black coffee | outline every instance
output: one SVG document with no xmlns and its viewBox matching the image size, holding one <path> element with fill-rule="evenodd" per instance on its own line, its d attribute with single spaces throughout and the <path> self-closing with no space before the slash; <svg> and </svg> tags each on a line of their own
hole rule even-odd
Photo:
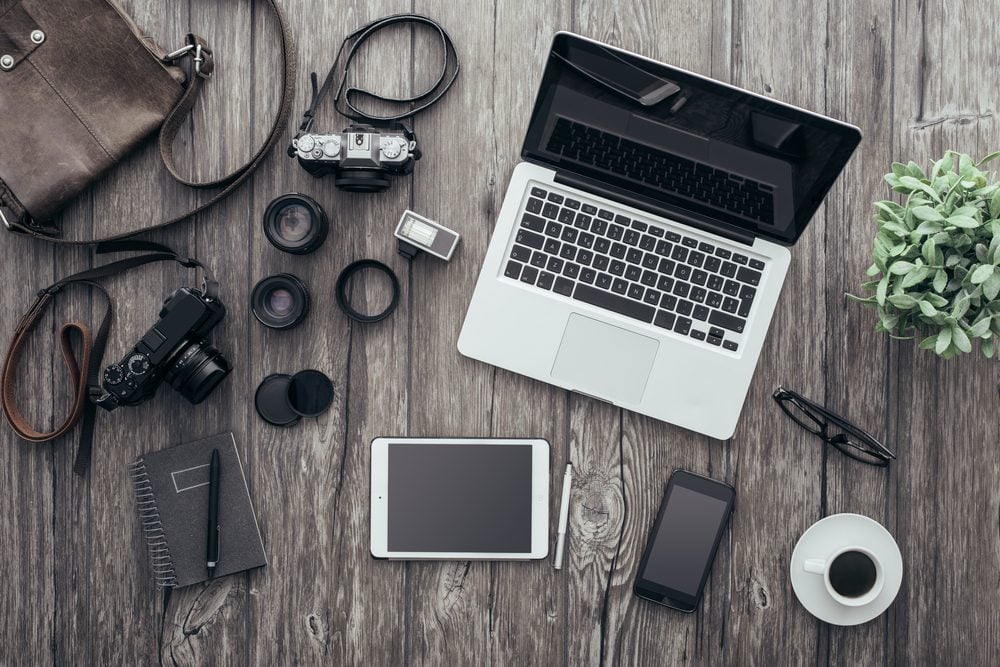
<svg viewBox="0 0 1000 667">
<path fill-rule="evenodd" d="M 842 596 L 852 598 L 861 597 L 870 591 L 876 583 L 877 575 L 876 565 L 868 555 L 859 551 L 846 551 L 836 557 L 830 566 L 829 577 L 832 588 Z"/>
</svg>

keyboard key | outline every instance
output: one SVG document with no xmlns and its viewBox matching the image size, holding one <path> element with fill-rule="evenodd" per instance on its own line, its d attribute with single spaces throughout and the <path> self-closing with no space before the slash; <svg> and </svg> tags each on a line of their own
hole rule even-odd
<svg viewBox="0 0 1000 667">
<path fill-rule="evenodd" d="M 554 192 L 549 193 L 547 198 L 548 200 L 557 204 L 562 204 L 564 199 L 562 195 Z"/>
<path fill-rule="evenodd" d="M 528 229 L 535 232 L 541 232 L 544 230 L 546 223 L 544 219 L 527 213 L 522 217 L 521 227 Z"/>
<path fill-rule="evenodd" d="M 559 252 L 559 256 L 567 260 L 571 261 L 575 259 L 576 249 L 575 247 L 567 244 L 564 244 Z"/>
<path fill-rule="evenodd" d="M 534 284 L 538 274 L 538 269 L 530 266 L 525 266 L 521 272 L 520 281 L 529 284 Z"/>
<path fill-rule="evenodd" d="M 659 258 L 655 255 L 651 253 L 646 253 L 642 259 L 642 265 L 646 268 L 650 269 L 654 269 L 658 266 L 659 262 Z"/>
<path fill-rule="evenodd" d="M 592 284 L 595 280 L 597 276 L 597 272 L 591 268 L 585 268 L 581 270 L 580 277 L 580 281 L 588 284 Z"/>
<path fill-rule="evenodd" d="M 636 246 L 641 238 L 641 234 L 637 231 L 632 229 L 628 229 L 624 234 L 623 241 L 627 244 L 631 246 Z"/>
<path fill-rule="evenodd" d="M 710 344 L 718 346 L 722 344 L 722 339 L 714 336 L 709 335 L 711 336 L 708 336 L 707 340 Z"/>
<path fill-rule="evenodd" d="M 591 226 L 591 231 L 596 234 L 601 235 L 605 234 L 608 228 L 608 222 L 597 218 L 597 220 L 594 220 Z"/>
<path fill-rule="evenodd" d="M 605 209 L 598 210 L 598 217 L 605 220 L 613 220 L 614 216 L 613 212 Z"/>
<path fill-rule="evenodd" d="M 720 271 L 721 275 L 731 278 L 735 276 L 737 269 L 737 265 L 730 262 L 724 262 Z"/>
<path fill-rule="evenodd" d="M 596 238 L 594 245 L 594 249 L 598 252 L 604 254 L 608 254 L 610 250 L 611 245 L 611 241 L 607 239 L 602 237 L 603 238 Z"/>
<path fill-rule="evenodd" d="M 625 278 L 629 280 L 636 281 L 640 279 L 642 271 L 639 266 L 633 265 L 628 265 L 625 272 Z"/>
<path fill-rule="evenodd" d="M 615 222 L 621 225 L 626 227 L 630 226 L 632 220 L 628 217 L 620 214 L 615 216 Z"/>
<path fill-rule="evenodd" d="M 567 225 L 573 223 L 576 216 L 575 212 L 571 209 L 566 208 L 562 208 L 558 216 L 558 221 Z"/>
<path fill-rule="evenodd" d="M 659 227 L 652 226 L 648 229 L 648 233 L 655 237 L 662 238 L 664 235 L 664 230 Z"/>
<path fill-rule="evenodd" d="M 578 245 L 586 249 L 592 248 L 595 238 L 591 233 L 583 232 L 579 234 L 577 241 Z"/>
<path fill-rule="evenodd" d="M 648 305 L 617 296 L 611 293 L 583 284 L 577 284 L 573 297 L 578 300 L 593 305 L 636 319 L 646 322 L 652 322 L 656 309 Z"/>
<path fill-rule="evenodd" d="M 580 209 L 581 202 L 577 200 L 571 198 L 567 198 L 564 203 L 564 206 L 576 210 Z"/>
<path fill-rule="evenodd" d="M 745 325 L 745 320 L 716 310 L 710 314 L 709 321 L 712 324 L 737 333 L 742 333 Z"/>
<path fill-rule="evenodd" d="M 523 246 L 520 246 L 515 244 L 512 249 L 511 254 L 511 258 L 519 261 L 520 262 L 528 262 L 531 257 L 531 250 Z"/>
<path fill-rule="evenodd" d="M 761 270 L 765 269 L 765 263 L 758 259 L 750 259 L 749 266 L 754 269 Z"/>
<path fill-rule="evenodd" d="M 699 250 L 707 254 L 711 254 L 715 251 L 715 246 L 706 242 L 700 242 L 698 246 Z"/>
<path fill-rule="evenodd" d="M 637 220 L 633 220 L 631 223 L 631 227 L 636 230 L 640 232 L 645 232 L 648 228 L 648 224 L 644 222 Z"/>
<path fill-rule="evenodd" d="M 732 257 L 733 261 L 738 264 L 745 265 L 749 263 L 749 258 L 746 256 L 738 253 L 734 253 Z"/>
<path fill-rule="evenodd" d="M 739 297 L 742 299 L 753 299 L 756 293 L 755 288 L 748 285 L 744 285 L 740 288 Z"/>
<path fill-rule="evenodd" d="M 542 213 L 543 216 L 550 219 L 554 219 L 559 215 L 560 207 L 554 204 L 550 203 L 546 203 L 543 208 Z"/>
<path fill-rule="evenodd" d="M 734 341 L 729 340 L 725 340 L 722 344 L 725 349 L 732 351 L 737 351 L 739 345 Z"/>
<path fill-rule="evenodd" d="M 572 227 L 566 226 L 562 231 L 560 238 L 564 241 L 570 243 L 575 243 L 578 235 L 578 230 Z"/>
<path fill-rule="evenodd" d="M 541 199 L 530 197 L 526 205 L 526 210 L 532 213 L 539 213 L 542 209 L 544 203 Z"/>
<path fill-rule="evenodd" d="M 721 260 L 717 257 L 713 256 L 707 258 L 704 264 L 704 268 L 708 271 L 713 272 L 717 272 L 721 266 Z"/>
<path fill-rule="evenodd" d="M 705 333 L 699 330 L 690 330 L 690 336 L 695 339 L 701 341 L 705 340 Z"/>
<path fill-rule="evenodd" d="M 540 268 L 545 268 L 548 256 L 542 252 L 536 251 L 532 254 L 531 261 L 531 265 Z"/>
<path fill-rule="evenodd" d="M 730 297 L 726 297 L 723 302 L 722 310 L 728 313 L 736 313 L 738 308 L 739 303 L 737 300 Z"/>
<path fill-rule="evenodd" d="M 723 259 L 729 259 L 732 255 L 731 251 L 720 247 L 716 249 L 715 254 L 719 257 Z"/>
<path fill-rule="evenodd" d="M 543 198 L 547 197 L 547 191 L 538 187 L 532 187 L 530 192 L 532 196 Z"/>
<path fill-rule="evenodd" d="M 628 282 L 620 278 L 615 278 L 611 288 L 613 292 L 620 294 L 624 294 L 627 292 L 629 284 Z"/>
<path fill-rule="evenodd" d="M 721 339 L 725 337 L 725 331 L 718 327 L 711 327 L 709 331 L 709 335 L 716 337 Z"/>
<path fill-rule="evenodd" d="M 656 244 L 655 252 L 660 255 L 665 257 L 670 255 L 673 246 L 674 245 L 666 241 L 662 240 Z"/>
<path fill-rule="evenodd" d="M 722 291 L 725 295 L 732 296 L 736 296 L 739 291 L 739 283 L 732 280 L 726 280 Z"/>
<path fill-rule="evenodd" d="M 682 264 L 678 265 L 674 273 L 677 278 L 683 280 L 688 280 L 691 274 L 691 267 Z"/>
<path fill-rule="evenodd" d="M 541 249 L 545 241 L 544 237 L 533 232 L 522 229 L 518 231 L 516 238 L 517 243 L 536 249 Z"/>
<path fill-rule="evenodd" d="M 557 257 L 549 257 L 546 268 L 550 271 L 554 273 L 561 273 L 563 266 L 563 260 Z"/>
<path fill-rule="evenodd" d="M 593 258 L 593 252 L 586 249 L 582 249 L 578 251 L 576 259 L 577 262 L 585 266 L 589 266 Z"/>
<path fill-rule="evenodd" d="M 642 236 L 639 243 L 639 247 L 644 250 L 649 251 L 655 250 L 656 242 L 656 238 L 647 234 Z"/>
<path fill-rule="evenodd" d="M 710 309 L 705 306 L 701 305 L 695 305 L 693 312 L 693 317 L 698 320 L 705 321 L 708 317 L 710 313 Z"/>
<path fill-rule="evenodd" d="M 546 226 L 544 233 L 548 236 L 558 238 L 562 232 L 563 226 L 558 223 L 553 221 L 549 221 Z"/>
<path fill-rule="evenodd" d="M 691 315 L 694 305 L 693 303 L 689 301 L 684 299 L 680 299 L 677 305 L 676 310 L 679 314 L 684 315 Z"/>
<path fill-rule="evenodd" d="M 613 243 L 610 251 L 610 255 L 615 258 L 622 259 L 625 257 L 627 250 L 627 246 L 620 243 Z"/>
<path fill-rule="evenodd" d="M 523 265 L 516 261 L 512 260 L 507 262 L 504 275 L 509 278 L 514 279 L 518 279 L 520 275 L 521 269 Z"/>
<path fill-rule="evenodd" d="M 564 296 L 572 296 L 574 284 L 573 281 L 563 277 L 558 277 L 555 281 L 555 285 L 553 291 Z"/>
<path fill-rule="evenodd" d="M 739 281 L 755 286 L 759 285 L 762 273 L 743 267 L 738 270 L 736 277 Z"/>
<path fill-rule="evenodd" d="M 740 304 L 736 314 L 742 317 L 748 317 L 750 313 L 752 305 L 752 299 L 740 299 Z"/>
<path fill-rule="evenodd" d="M 721 291 L 722 288 L 726 280 L 720 276 L 716 275 L 709 276 L 707 283 L 707 287 L 712 290 Z"/>
<path fill-rule="evenodd" d="M 706 302 L 707 305 L 713 308 L 720 308 L 723 300 L 723 296 L 717 292 L 710 292 L 707 297 Z"/>
<path fill-rule="evenodd" d="M 682 335 L 686 335 L 690 332 L 690 328 L 692 324 L 692 320 L 688 318 L 684 317 L 679 317 L 676 324 L 673 330 Z"/>
<path fill-rule="evenodd" d="M 611 224 L 608 226 L 607 235 L 608 237 L 616 241 L 621 240 L 623 235 L 625 231 L 623 227 L 615 224 Z"/>
<path fill-rule="evenodd" d="M 664 294 L 661 300 L 660 307 L 669 310 L 675 310 L 677 303 L 677 297 L 671 294 Z"/>
<path fill-rule="evenodd" d="M 705 285 L 708 278 L 708 274 L 704 271 L 700 269 L 695 269 L 692 273 L 691 281 L 695 284 L 701 286 Z"/>
<path fill-rule="evenodd" d="M 707 295 L 707 290 L 701 287 L 695 287 L 690 291 L 690 296 L 691 300 L 697 303 L 703 303 Z"/>
<path fill-rule="evenodd" d="M 630 284 L 627 294 L 629 298 L 640 300 L 642 299 L 645 291 L 641 285 L 637 284 Z"/>
<path fill-rule="evenodd" d="M 679 262 L 685 262 L 687 258 L 688 254 L 688 249 L 682 246 L 675 246 L 670 256 L 675 260 Z"/>
<path fill-rule="evenodd" d="M 568 261 L 564 267 L 563 271 L 563 275 L 571 279 L 576 279 L 579 273 L 581 267 L 577 264 Z"/>
<path fill-rule="evenodd" d="M 692 248 L 697 248 L 698 244 L 697 240 L 693 238 L 689 237 L 684 237 L 682 240 L 682 244 L 687 247 Z"/>
<path fill-rule="evenodd" d="M 657 285 L 658 289 L 665 291 L 671 291 L 673 284 L 673 278 L 666 276 L 662 275 L 658 277 Z"/>
<path fill-rule="evenodd" d="M 656 315 L 654 322 L 655 325 L 669 330 L 673 327 L 676 318 L 675 314 L 663 311 L 659 311 Z"/>
<path fill-rule="evenodd" d="M 592 220 L 591 216 L 581 213 L 575 215 L 574 226 L 580 229 L 585 230 L 589 229 L 591 224 Z"/>
<path fill-rule="evenodd" d="M 597 209 L 595 206 L 588 204 L 583 204 L 582 207 L 583 212 L 593 216 L 597 213 Z"/>
<path fill-rule="evenodd" d="M 599 273 L 596 280 L 596 285 L 601 288 L 606 289 L 610 288 L 613 280 L 612 276 L 606 273 Z"/>
<path fill-rule="evenodd" d="M 665 258 L 660 260 L 659 268 L 659 272 L 665 275 L 671 275 L 674 271 L 676 264 L 673 260 L 670 260 Z"/>
<path fill-rule="evenodd" d="M 622 276 L 624 273 L 626 267 L 625 263 L 618 260 L 611 260 L 610 265 L 610 272 L 616 276 Z"/>
<path fill-rule="evenodd" d="M 609 264 L 609 258 L 603 255 L 596 255 L 592 265 L 596 269 L 603 271 L 607 269 Z"/>
<path fill-rule="evenodd" d="M 649 287 L 654 287 L 657 283 L 658 274 L 652 271 L 647 270 L 642 272 L 642 275 L 640 281 L 643 284 Z"/>
<path fill-rule="evenodd" d="M 681 237 L 678 233 L 670 231 L 665 231 L 665 236 L 668 240 L 672 242 L 677 243 L 681 241 Z"/>
<path fill-rule="evenodd" d="M 672 291 L 672 292 L 677 295 L 681 297 L 687 297 L 689 293 L 690 289 L 690 285 L 686 283 L 682 282 L 676 282 Z"/>
<path fill-rule="evenodd" d="M 703 263 L 705 258 L 704 254 L 698 251 L 692 251 L 689 255 L 687 260 L 689 264 L 695 267 L 701 267 Z"/>
<path fill-rule="evenodd" d="M 539 276 L 536 285 L 541 288 L 546 290 L 551 289 L 555 276 L 551 273 L 546 271 L 542 271 Z"/>
<path fill-rule="evenodd" d="M 627 251 L 626 260 L 627 262 L 638 265 L 642 262 L 643 256 L 642 251 L 636 248 L 631 248 Z"/>
</svg>

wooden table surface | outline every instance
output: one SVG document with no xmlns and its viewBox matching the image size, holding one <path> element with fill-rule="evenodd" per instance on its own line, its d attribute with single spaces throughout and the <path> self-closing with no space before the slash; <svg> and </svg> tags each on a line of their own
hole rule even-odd
<svg viewBox="0 0 1000 667">
<path fill-rule="evenodd" d="M 867 0 L 801 3 L 778 0 L 506 1 L 337 3 L 285 1 L 300 47 L 296 116 L 305 108 L 309 70 L 326 70 L 346 32 L 376 17 L 411 9 L 442 21 L 456 41 L 464 66 L 455 90 L 415 123 L 425 158 L 384 195 L 349 195 L 304 173 L 279 147 L 249 185 L 206 215 L 155 237 L 208 262 L 221 280 L 229 314 L 214 340 L 236 366 L 230 380 L 205 403 L 193 408 L 168 387 L 146 405 L 100 416 L 92 469 L 84 479 L 71 474 L 76 438 L 35 446 L 0 431 L 0 662 L 115 665 L 156 663 L 160 621 L 167 664 L 777 664 L 850 663 L 994 664 L 1000 647 L 1000 583 L 998 365 L 973 355 L 949 362 L 872 332 L 873 313 L 845 300 L 869 264 L 872 201 L 887 194 L 881 178 L 894 158 L 924 162 L 950 148 L 981 155 L 1000 147 L 1000 62 L 993 4 Z M 718 442 L 461 357 L 456 349 L 457 336 L 519 148 L 551 36 L 566 28 L 861 126 L 866 139 L 800 241 L 736 434 Z M 552 526 L 565 461 L 576 464 L 566 569 L 555 573 L 549 563 L 379 563 L 368 556 L 369 441 L 377 435 L 539 436 L 552 443 Z M 164 618 L 143 547 L 125 468 L 138 454 L 229 429 L 236 434 L 269 557 L 268 568 L 177 591 Z M 127 9 L 161 44 L 175 46 L 191 28 L 215 46 L 218 69 L 177 148 L 190 173 L 207 178 L 241 162 L 265 132 L 274 107 L 277 66 L 274 23 L 261 3 L 129 1 Z M 796 602 L 787 573 L 792 546 L 810 523 L 836 512 L 864 513 L 885 525 L 898 541 L 906 568 L 902 588 L 889 612 L 858 628 L 831 627 L 815 620 Z M 684 616 L 635 599 L 630 586 L 664 483 L 678 466 L 735 484 L 738 501 L 698 613 Z M 83 237 L 160 219 L 199 200 L 167 176 L 150 146 L 81 198 L 62 220 L 70 235 Z M 899 457 L 888 470 L 862 466 L 822 446 L 778 412 L 769 395 L 780 382 L 830 406 L 882 437 Z M 0 234 L 4 342 L 39 287 L 100 261 L 89 250 L 68 250 Z M 336 403 L 326 415 L 289 429 L 271 428 L 255 415 L 251 396 L 263 376 L 310 367 L 327 372 L 336 382 Z M 96 322 L 101 302 L 77 293 L 40 327 L 22 371 L 28 410 L 40 425 L 59 417 L 69 395 L 53 345 L 55 326 L 73 316 Z M 333 304 L 334 277 L 350 261 L 364 256 L 388 261 L 402 277 L 403 297 L 395 316 L 375 326 L 352 325 Z M 195 278 L 183 269 L 163 264 L 108 282 L 119 305 L 106 361 L 116 360 L 151 326 L 164 295 Z M 320 252 L 302 258 L 279 253 L 262 236 L 260 217 L 272 196 L 295 190 L 314 196 L 332 216 L 332 234 Z M 382 34 L 359 65 L 359 78 L 388 92 L 430 82 L 438 66 L 429 36 L 403 29 Z M 252 284 L 278 270 L 300 275 L 313 291 L 314 309 L 304 325 L 290 332 L 267 331 L 252 318 L 247 305 Z M 410 264 L 396 255 L 391 228 L 407 206 L 459 230 L 464 240 L 451 264 L 424 257 Z M 316 127 L 338 130 L 345 124 L 327 107 Z M 358 296 L 377 300 L 374 283 Z"/>
</svg>

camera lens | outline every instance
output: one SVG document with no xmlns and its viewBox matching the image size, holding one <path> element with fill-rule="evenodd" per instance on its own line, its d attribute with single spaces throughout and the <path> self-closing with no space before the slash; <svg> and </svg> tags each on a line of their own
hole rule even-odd
<svg viewBox="0 0 1000 667">
<path fill-rule="evenodd" d="M 164 377 L 173 388 L 192 404 L 200 404 L 228 375 L 232 369 L 231 365 L 221 353 L 204 339 L 200 339 L 189 344 L 174 361 Z"/>
<path fill-rule="evenodd" d="M 281 196 L 273 200 L 267 207 L 263 220 L 264 231 L 270 243 L 280 250 L 293 254 L 308 254 L 319 248 L 326 239 L 328 232 L 328 220 L 326 214 L 316 201 L 305 195 L 292 193 Z"/>
<path fill-rule="evenodd" d="M 310 300 L 308 291 L 303 281 L 292 274 L 283 273 L 264 278 L 254 287 L 251 297 L 251 308 L 254 315 L 264 326 L 275 329 L 289 329 L 301 323 L 309 312 Z"/>
<path fill-rule="evenodd" d="M 375 193 L 387 190 L 391 184 L 388 174 L 383 170 L 376 169 L 350 168 L 346 169 L 342 168 L 336 171 L 334 182 L 337 188 L 345 191 L 363 193 Z"/>
</svg>

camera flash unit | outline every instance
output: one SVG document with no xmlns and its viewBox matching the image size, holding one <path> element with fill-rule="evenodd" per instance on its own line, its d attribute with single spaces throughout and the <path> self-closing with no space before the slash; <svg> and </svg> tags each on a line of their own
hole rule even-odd
<svg viewBox="0 0 1000 667">
<path fill-rule="evenodd" d="M 410 210 L 405 210 L 402 216 L 394 234 L 399 240 L 398 247 L 399 253 L 410 260 L 422 251 L 426 252 L 446 261 L 450 260 L 460 239 L 459 234 L 427 218 L 417 214 Z"/>
</svg>

